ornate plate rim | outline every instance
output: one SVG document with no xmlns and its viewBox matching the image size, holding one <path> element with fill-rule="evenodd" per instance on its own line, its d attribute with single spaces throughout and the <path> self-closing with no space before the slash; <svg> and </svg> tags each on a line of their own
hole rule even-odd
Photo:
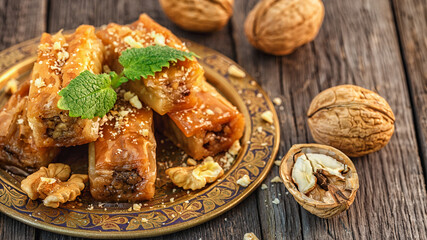
<svg viewBox="0 0 427 240">
<path fill-rule="evenodd" d="M 166 228 L 161 227 L 148 230 L 143 229 L 141 230 L 125 231 L 120 230 L 116 232 L 108 231 L 101 231 L 78 229 L 54 225 L 50 223 L 38 220 L 30 215 L 18 212 L 16 209 L 4 205 L 1 199 L 7 187 L 9 192 L 14 190 L 19 192 L 22 191 L 14 186 L 8 184 L 9 180 L 6 179 L 4 170 L 0 172 L 0 184 L 3 188 L 0 192 L 0 211 L 9 216 L 28 225 L 44 230 L 76 237 L 103 238 L 125 238 L 152 237 L 169 234 L 187 229 L 201 224 L 221 215 L 237 205 L 252 193 L 259 186 L 269 173 L 279 149 L 280 141 L 280 129 L 278 117 L 273 104 L 265 91 L 256 82 L 246 71 L 246 78 L 238 81 L 251 85 L 261 94 L 266 103 L 267 109 L 273 113 L 273 121 L 272 128 L 274 132 L 272 139 L 271 153 L 265 163 L 264 167 L 260 173 L 251 183 L 251 184 L 227 203 L 217 208 L 210 212 L 202 214 L 201 218 L 194 218 L 187 221 L 181 222 L 171 225 Z M 12 63 L 4 69 L 0 69 L 0 90 L 5 80 L 11 78 L 15 70 L 18 66 L 28 62 L 35 61 L 35 57 L 28 57 Z M 188 44 L 190 49 L 194 47 L 202 49 L 220 58 L 229 65 L 233 64 L 242 68 L 232 60 L 220 53 L 214 50 L 188 40 L 183 40 Z M 34 38 L 12 46 L 4 50 L 0 51 L 0 56 L 15 52 L 20 49 L 38 42 L 39 38 Z M 249 150 L 249 145 L 247 151 L 239 157 L 241 158 L 245 157 Z M 227 172 L 230 173 L 233 169 L 237 168 L 237 164 L 236 164 Z M 203 193 L 215 187 L 211 185 Z M 198 198 L 201 194 L 197 193 L 193 198 Z M 236 86 L 232 86 L 234 90 L 237 90 Z M 226 81 L 231 85 L 230 79 Z M 254 132 L 253 126 L 251 126 L 252 132 Z M 104 214 L 108 215 L 108 211 Z"/>
</svg>

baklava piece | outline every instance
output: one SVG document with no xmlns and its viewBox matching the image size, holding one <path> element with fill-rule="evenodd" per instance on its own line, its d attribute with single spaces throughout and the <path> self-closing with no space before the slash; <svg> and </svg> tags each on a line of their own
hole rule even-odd
<svg viewBox="0 0 427 240">
<path fill-rule="evenodd" d="M 205 82 L 200 91 L 196 94 L 197 98 L 197 104 L 192 108 L 169 113 L 165 116 L 156 116 L 156 126 L 169 138 L 179 147 L 195 159 L 199 160 L 208 156 L 213 156 L 218 153 L 228 150 L 234 142 L 242 137 L 244 129 L 244 117 L 236 108 L 216 91 L 216 89 Z"/>
<path fill-rule="evenodd" d="M 26 81 L 20 87 L 11 97 L 6 104 L 1 110 L 0 115 L 0 162 L 5 168 L 13 170 L 17 168 L 25 170 L 27 172 L 33 172 L 39 169 L 40 167 L 48 165 L 56 156 L 59 152 L 59 148 L 53 147 L 37 147 L 35 144 L 33 134 L 27 120 L 27 107 L 30 82 Z"/>
<path fill-rule="evenodd" d="M 93 26 L 81 25 L 72 35 L 63 35 L 61 31 L 54 35 L 46 33 L 42 35 L 40 44 L 38 50 L 38 56 L 34 66 L 30 90 L 28 108 L 28 120 L 33 131 L 36 144 L 41 147 L 62 146 L 68 146 L 79 145 L 95 141 L 98 137 L 98 132 L 99 124 L 97 119 L 85 119 L 70 117 L 68 111 L 62 110 L 57 107 L 58 100 L 60 99 L 58 92 L 69 84 L 71 80 L 78 76 L 83 70 L 88 70 L 98 75 L 102 71 L 103 53 L 103 43 L 95 36 L 95 30 Z"/>
<path fill-rule="evenodd" d="M 121 98 L 119 93 L 119 99 L 114 108 L 107 115 L 101 124 L 100 131 L 100 137 L 96 142 L 89 144 L 89 167 L 90 189 L 92 195 L 96 200 L 118 202 L 134 202 L 151 199 L 154 195 L 155 191 L 156 167 L 156 144 L 153 131 L 153 113 L 148 107 L 143 106 L 138 109 L 132 106 Z"/>
<path fill-rule="evenodd" d="M 191 60 L 173 62 L 169 68 L 164 67 L 162 71 L 139 81 L 130 81 L 124 86 L 137 94 L 141 100 L 158 113 L 163 115 L 171 111 L 187 108 L 194 105 L 194 92 L 198 91 L 198 86 L 202 83 L 204 71 L 195 58 Z M 119 57 L 124 50 L 131 48 L 137 48 L 146 47 L 152 45 L 166 45 L 173 48 L 184 51 L 188 51 L 185 45 L 174 35 L 168 30 L 157 23 L 145 14 L 141 14 L 139 20 L 129 25 L 120 25 L 112 23 L 97 33 L 97 35 L 103 42 L 105 46 L 106 67 L 117 72 L 122 72 L 122 67 L 118 61 Z"/>
</svg>

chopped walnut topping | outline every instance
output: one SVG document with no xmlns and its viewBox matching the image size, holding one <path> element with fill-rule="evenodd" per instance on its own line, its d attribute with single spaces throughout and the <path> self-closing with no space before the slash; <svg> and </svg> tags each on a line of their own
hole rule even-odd
<svg viewBox="0 0 427 240">
<path fill-rule="evenodd" d="M 241 186 L 246 187 L 251 183 L 251 181 L 248 175 L 244 175 L 244 176 L 237 180 L 236 183 Z"/>
<path fill-rule="evenodd" d="M 55 42 L 53 45 L 53 49 L 57 51 L 61 49 L 62 47 L 60 42 Z"/>
<path fill-rule="evenodd" d="M 277 166 L 280 166 L 281 164 L 281 160 L 277 160 L 275 162 L 274 160 L 274 164 Z"/>
<path fill-rule="evenodd" d="M 273 113 L 270 111 L 266 111 L 261 114 L 261 118 L 265 121 L 271 124 L 273 123 Z"/>
<path fill-rule="evenodd" d="M 129 101 L 131 98 L 135 96 L 135 94 L 133 92 L 129 91 L 128 91 L 124 93 L 123 97 L 125 101 Z"/>
<path fill-rule="evenodd" d="M 127 36 L 124 38 L 124 42 L 130 46 L 132 48 L 143 48 L 143 45 L 135 40 L 132 36 Z"/>
<path fill-rule="evenodd" d="M 142 104 L 138 97 L 139 96 L 133 96 L 129 101 L 130 104 L 134 107 L 138 109 L 141 109 L 142 108 Z"/>
<path fill-rule="evenodd" d="M 197 165 L 197 164 L 196 160 L 192 159 L 193 158 L 188 158 L 187 161 L 187 165 L 189 166 L 193 166 Z"/>
<path fill-rule="evenodd" d="M 264 190 L 268 188 L 269 187 L 265 184 L 262 184 L 261 187 L 262 190 Z"/>
<path fill-rule="evenodd" d="M 140 130 L 141 135 L 144 137 L 148 137 L 149 135 L 149 130 L 147 129 L 144 129 Z"/>
<path fill-rule="evenodd" d="M 42 78 L 37 78 L 36 80 L 35 78 L 34 85 L 38 88 L 40 88 L 46 86 L 46 85 Z"/>
<path fill-rule="evenodd" d="M 155 44 L 164 46 L 165 44 L 165 37 L 162 35 L 158 33 L 157 32 L 154 36 L 154 42 Z"/>
<path fill-rule="evenodd" d="M 206 112 L 208 115 L 214 115 L 215 114 L 211 109 L 207 109 Z"/>
<path fill-rule="evenodd" d="M 280 201 L 278 198 L 275 198 L 272 202 L 272 203 L 277 205 L 278 203 L 279 205 Z"/>
<path fill-rule="evenodd" d="M 236 66 L 235 65 L 231 65 L 228 69 L 228 72 L 231 76 L 239 78 L 244 78 L 246 75 L 246 73 Z"/>
</svg>

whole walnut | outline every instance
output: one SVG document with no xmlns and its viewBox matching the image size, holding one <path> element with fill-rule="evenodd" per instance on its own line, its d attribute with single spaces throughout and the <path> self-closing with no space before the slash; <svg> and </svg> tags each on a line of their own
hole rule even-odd
<svg viewBox="0 0 427 240">
<path fill-rule="evenodd" d="M 298 47 L 313 40 L 316 36 L 321 26 L 324 15 L 324 7 L 321 0 L 261 0 L 254 8 L 247 17 L 244 28 L 247 37 L 250 43 L 255 47 L 267 53 L 275 55 L 284 55 L 292 53 Z"/>
<path fill-rule="evenodd" d="M 316 142 L 332 146 L 339 149 L 349 156 L 354 157 L 362 156 L 379 150 L 388 143 L 394 131 L 395 116 L 386 100 L 374 92 L 354 85 L 342 85 L 327 89 L 317 95 L 312 101 L 307 113 L 308 117 L 308 124 L 313 137 Z"/>
<path fill-rule="evenodd" d="M 180 27 L 188 31 L 203 32 L 209 32 L 218 30 L 225 26 L 233 12 L 234 0 L 163 0 L 159 0 L 162 7 L 166 15 L 176 24 Z"/>
</svg>

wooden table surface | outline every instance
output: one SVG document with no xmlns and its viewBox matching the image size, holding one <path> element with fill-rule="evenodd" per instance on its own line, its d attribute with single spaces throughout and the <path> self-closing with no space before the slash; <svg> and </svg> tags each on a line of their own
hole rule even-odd
<svg viewBox="0 0 427 240">
<path fill-rule="evenodd" d="M 278 167 L 274 167 L 265 182 L 270 187 L 266 190 L 259 189 L 231 211 L 213 220 L 188 230 L 155 239 L 242 239 L 245 232 L 253 232 L 262 239 L 427 239 L 427 225 L 426 170 L 427 161 L 427 0 L 331 0 L 325 1 L 326 14 L 322 27 L 315 41 L 300 48 L 290 56 L 278 57 L 264 54 L 251 47 L 244 34 L 243 25 L 246 15 L 259 0 L 236 0 L 233 17 L 225 28 L 218 32 L 207 34 L 199 34 L 183 31 L 170 22 L 162 11 L 157 0 L 55 0 L 0 0 L 0 50 L 38 36 L 43 32 L 55 32 L 61 29 L 72 29 L 81 24 L 90 24 L 98 26 L 112 22 L 124 24 L 136 20 L 139 14 L 145 12 L 161 24 L 172 30 L 177 36 L 189 39 L 217 50 L 239 63 L 259 82 L 272 98 L 280 97 L 284 102 L 276 108 L 281 122 L 281 145 L 278 157 L 283 156 L 293 144 L 314 142 L 307 125 L 306 112 L 312 98 L 324 89 L 341 84 L 354 84 L 376 91 L 388 101 L 396 116 L 396 130 L 389 144 L 380 151 L 361 158 L 353 158 L 360 178 L 360 187 L 354 203 L 347 212 L 329 220 L 321 219 L 309 213 L 299 206 L 282 184 L 271 184 L 269 180 L 278 175 Z M 0 214 L 0 239 L 70 239 L 70 237 L 39 230 Z M 280 205 L 272 204 L 272 199 L 280 198 Z"/>
</svg>

